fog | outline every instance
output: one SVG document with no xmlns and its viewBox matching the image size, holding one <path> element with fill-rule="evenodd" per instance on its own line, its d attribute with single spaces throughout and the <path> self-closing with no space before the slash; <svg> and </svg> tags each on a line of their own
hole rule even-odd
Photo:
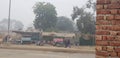
<svg viewBox="0 0 120 58">
<path fill-rule="evenodd" d="M 80 7 L 84 5 L 86 5 L 84 4 L 88 1 L 86 0 L 12 0 L 12 3 L 11 8 L 12 6 L 11 11 L 11 19 L 20 20 L 25 26 L 26 27 L 32 24 L 33 20 L 34 20 L 35 16 L 33 12 L 33 8 L 32 8 L 36 2 L 49 2 L 55 6 L 58 14 L 58 16 L 66 16 L 70 18 L 71 18 L 72 10 L 73 6 L 77 6 Z M 1 0 L 0 3 L 0 21 L 5 18 L 8 18 L 8 8 L 9 0 Z"/>
</svg>

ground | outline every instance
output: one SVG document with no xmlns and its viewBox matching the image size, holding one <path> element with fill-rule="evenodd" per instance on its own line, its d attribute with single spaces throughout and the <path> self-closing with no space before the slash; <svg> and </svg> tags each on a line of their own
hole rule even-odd
<svg viewBox="0 0 120 58">
<path fill-rule="evenodd" d="M 0 58 L 95 58 L 95 54 L 91 53 L 64 53 L 60 52 L 62 53 L 58 52 L 48 52 L 46 51 L 47 52 L 43 51 L 45 52 L 41 51 L 25 50 L 18 50 L 4 49 L 0 49 Z"/>
<path fill-rule="evenodd" d="M 74 53 L 72 52 L 77 53 L 95 53 L 95 47 L 89 46 L 81 46 L 69 48 L 60 47 L 48 46 L 42 46 L 28 45 L 14 45 L 8 44 L 10 45 L 6 44 L 2 44 L 0 47 L 3 49 L 13 49 L 26 50 L 31 50 L 42 51 L 46 51 L 59 52 L 63 52 Z"/>
</svg>

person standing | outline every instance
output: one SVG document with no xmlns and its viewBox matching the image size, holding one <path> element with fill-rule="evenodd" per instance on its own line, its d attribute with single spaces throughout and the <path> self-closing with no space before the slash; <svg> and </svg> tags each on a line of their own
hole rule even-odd
<svg viewBox="0 0 120 58">
<path fill-rule="evenodd" d="M 70 39 L 68 39 L 67 43 L 67 47 L 71 48 L 71 46 Z"/>
<path fill-rule="evenodd" d="M 70 48 L 71 47 L 70 40 L 71 39 L 66 39 L 64 40 L 65 48 L 69 47 Z"/>
</svg>

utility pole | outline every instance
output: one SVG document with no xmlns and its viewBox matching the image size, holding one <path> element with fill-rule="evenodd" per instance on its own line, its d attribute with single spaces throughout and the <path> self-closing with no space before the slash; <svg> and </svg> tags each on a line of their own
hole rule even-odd
<svg viewBox="0 0 120 58">
<path fill-rule="evenodd" d="M 9 0 L 9 8 L 8 19 L 8 38 L 10 35 L 10 22 L 11 10 L 11 0 Z M 8 42 L 9 37 L 7 40 Z"/>
</svg>

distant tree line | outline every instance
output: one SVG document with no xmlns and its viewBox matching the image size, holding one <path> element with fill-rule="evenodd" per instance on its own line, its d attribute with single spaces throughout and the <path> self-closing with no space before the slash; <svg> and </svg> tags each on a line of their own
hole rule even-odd
<svg viewBox="0 0 120 58">
<path fill-rule="evenodd" d="M 57 12 L 55 8 L 55 6 L 50 3 L 42 2 L 38 2 L 34 5 L 33 9 L 34 15 L 35 13 L 34 27 L 37 29 L 45 31 L 67 31 L 72 32 L 70 31 L 74 32 L 72 31 L 78 31 L 74 28 L 76 28 L 75 25 L 75 23 L 77 27 L 79 32 L 86 34 L 94 34 L 95 32 L 95 13 L 96 9 L 95 7 L 96 3 L 92 0 L 89 0 L 86 5 L 80 8 L 76 6 L 74 7 L 73 8 L 73 14 L 71 16 L 72 18 L 71 19 L 64 16 L 57 17 Z M 92 9 L 93 12 L 90 12 L 85 9 Z M 73 21 L 77 20 L 76 21 L 76 22 Z"/>
<path fill-rule="evenodd" d="M 22 30 L 24 26 L 22 22 L 17 20 L 13 20 L 13 18 L 10 22 L 10 30 Z M 0 21 L 0 31 L 7 31 L 8 29 L 8 19 L 2 19 L 4 20 Z"/>
<path fill-rule="evenodd" d="M 35 28 L 41 30 L 42 29 L 44 31 L 67 31 L 71 32 L 74 31 L 74 22 L 68 18 L 64 16 L 57 17 L 57 13 L 55 9 L 55 6 L 49 3 L 41 2 L 37 2 L 34 6 L 33 8 L 34 12 L 34 13 L 36 16 L 35 15 L 34 26 Z"/>
</svg>

